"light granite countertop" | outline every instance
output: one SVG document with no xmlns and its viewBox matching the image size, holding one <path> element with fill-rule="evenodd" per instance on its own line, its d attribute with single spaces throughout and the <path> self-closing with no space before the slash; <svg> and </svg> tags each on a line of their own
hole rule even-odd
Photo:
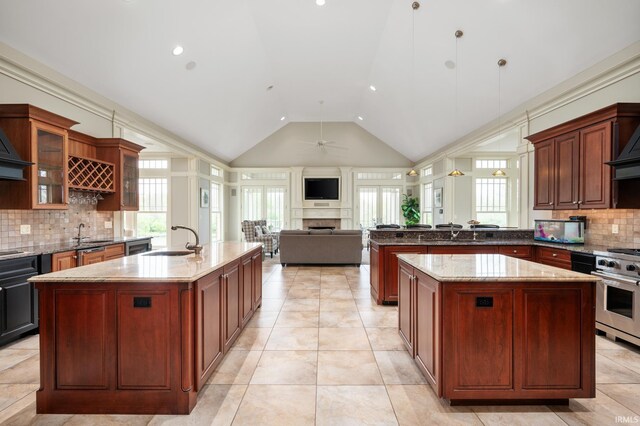
<svg viewBox="0 0 640 426">
<path fill-rule="evenodd" d="M 598 277 L 567 270 L 519 259 L 497 254 L 449 255 L 435 255 L 401 254 L 397 257 L 440 282 L 572 282 L 599 281 Z"/>
<path fill-rule="evenodd" d="M 261 246 L 261 243 L 232 242 L 217 243 L 205 245 L 201 255 L 190 254 L 183 256 L 148 256 L 150 252 L 99 263 L 69 269 L 62 271 L 31 277 L 28 281 L 37 282 L 192 282 Z M 174 250 L 185 250 L 182 247 Z"/>
</svg>

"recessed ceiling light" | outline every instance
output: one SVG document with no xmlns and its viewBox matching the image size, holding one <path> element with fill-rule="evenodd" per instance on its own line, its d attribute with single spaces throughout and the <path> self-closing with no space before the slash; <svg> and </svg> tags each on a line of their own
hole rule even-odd
<svg viewBox="0 0 640 426">
<path fill-rule="evenodd" d="M 265 89 L 268 91 L 272 90 L 274 87 L 274 85 L 270 85 Z"/>
<path fill-rule="evenodd" d="M 172 50 L 172 54 L 175 56 L 178 56 L 182 54 L 184 52 L 184 48 L 182 46 L 178 45 Z"/>
<path fill-rule="evenodd" d="M 358 120 L 363 121 L 363 117 L 361 116 L 357 116 Z"/>
<path fill-rule="evenodd" d="M 370 90 L 375 92 L 377 90 L 375 86 L 371 85 L 369 86 Z"/>
<path fill-rule="evenodd" d="M 325 0 L 316 0 L 316 4 L 319 6 L 321 6 L 325 5 Z"/>
<path fill-rule="evenodd" d="M 451 60 L 447 60 L 444 64 L 446 68 L 450 69 L 454 69 L 456 66 L 455 62 Z"/>
<path fill-rule="evenodd" d="M 193 70 L 196 66 L 197 65 L 195 61 L 191 61 L 187 63 L 185 67 L 186 67 L 187 70 Z"/>
<path fill-rule="evenodd" d="M 280 118 L 280 121 L 284 121 L 286 118 L 287 117 L 283 116 Z"/>
</svg>

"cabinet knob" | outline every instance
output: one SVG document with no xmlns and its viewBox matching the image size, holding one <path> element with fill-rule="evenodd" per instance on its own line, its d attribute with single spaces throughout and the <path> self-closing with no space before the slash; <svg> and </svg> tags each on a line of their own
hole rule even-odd
<svg viewBox="0 0 640 426">
<path fill-rule="evenodd" d="M 557 253 L 552 253 L 553 258 L 554 257 L 557 257 Z"/>
<path fill-rule="evenodd" d="M 553 205 L 553 202 L 549 202 L 548 205 Z"/>
<path fill-rule="evenodd" d="M 577 204 L 579 204 L 579 205 L 583 203 L 582 201 L 578 201 Z"/>
<path fill-rule="evenodd" d="M 73 259 L 77 259 L 78 257 L 79 256 L 75 255 L 74 254 Z"/>
<path fill-rule="evenodd" d="M 578 204 L 578 200 L 576 200 L 571 203 L 575 204 Z"/>
<path fill-rule="evenodd" d="M 517 253 L 517 250 L 513 250 L 513 253 Z"/>
</svg>

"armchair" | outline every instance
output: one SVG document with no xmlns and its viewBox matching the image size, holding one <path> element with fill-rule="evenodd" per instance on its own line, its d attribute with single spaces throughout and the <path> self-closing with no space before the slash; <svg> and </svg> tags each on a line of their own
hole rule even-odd
<svg viewBox="0 0 640 426">
<path fill-rule="evenodd" d="M 244 240 L 248 242 L 259 242 L 263 244 L 263 251 L 266 253 L 270 253 L 271 258 L 278 253 L 279 247 L 279 238 L 277 234 L 267 234 L 257 236 L 255 226 L 266 227 L 266 220 L 246 220 L 242 222 L 242 231 L 244 235 Z"/>
</svg>

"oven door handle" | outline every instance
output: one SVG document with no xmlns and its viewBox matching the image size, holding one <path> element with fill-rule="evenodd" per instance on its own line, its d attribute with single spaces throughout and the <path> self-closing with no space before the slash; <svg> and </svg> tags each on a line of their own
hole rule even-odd
<svg viewBox="0 0 640 426">
<path fill-rule="evenodd" d="M 602 272 L 592 272 L 591 274 L 598 277 L 602 278 L 606 282 L 615 282 L 619 283 L 623 285 L 634 286 L 640 286 L 639 281 L 631 279 L 615 275 L 616 276 Z"/>
</svg>

